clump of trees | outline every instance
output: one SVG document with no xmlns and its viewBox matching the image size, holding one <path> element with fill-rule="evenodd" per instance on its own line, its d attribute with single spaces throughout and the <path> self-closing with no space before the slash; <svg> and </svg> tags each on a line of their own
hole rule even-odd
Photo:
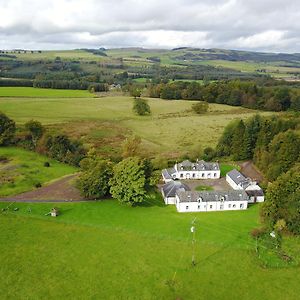
<svg viewBox="0 0 300 300">
<path fill-rule="evenodd" d="M 0 146 L 7 145 L 12 142 L 13 139 L 15 135 L 16 130 L 16 126 L 14 121 L 4 114 L 5 113 L 0 112 Z"/>
<path fill-rule="evenodd" d="M 111 178 L 113 173 L 112 169 L 113 165 L 109 160 L 105 160 L 95 156 L 96 155 L 90 155 L 83 159 L 80 164 L 82 171 L 81 175 L 79 177 L 78 183 L 78 187 L 81 191 L 84 197 L 90 199 L 100 199 L 109 195 L 109 188 L 110 190 L 109 181 Z"/>
<path fill-rule="evenodd" d="M 286 226 L 289 231 L 296 234 L 300 234 L 300 164 L 297 164 L 287 172 L 281 175 L 277 180 L 270 184 L 267 190 L 266 196 L 266 200 L 262 207 L 261 214 L 264 220 L 271 228 L 275 227 L 280 230 Z"/>
<path fill-rule="evenodd" d="M 134 100 L 133 107 L 133 111 L 138 115 L 144 116 L 145 115 L 149 115 L 151 112 L 151 110 L 147 100 L 146 99 L 136 98 Z"/>
<path fill-rule="evenodd" d="M 235 160 L 240 160 L 253 159 L 256 164 L 263 172 L 269 180 L 274 180 L 281 174 L 289 170 L 296 162 L 300 160 L 300 137 L 295 129 L 298 123 L 297 118 L 272 117 L 268 118 L 263 118 L 257 115 L 247 121 L 240 120 L 232 122 L 225 128 L 216 148 L 216 156 L 230 156 Z"/>
</svg>

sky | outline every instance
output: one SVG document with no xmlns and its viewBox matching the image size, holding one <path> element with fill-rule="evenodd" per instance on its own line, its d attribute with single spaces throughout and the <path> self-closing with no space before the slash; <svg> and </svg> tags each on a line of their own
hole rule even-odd
<svg viewBox="0 0 300 300">
<path fill-rule="evenodd" d="M 256 51 L 281 52 L 300 52 L 300 0 L 117 0 L 0 0 L 0 49 L 13 49 L 17 48 L 41 50 L 52 49 L 99 48 L 135 47 L 154 48 L 163 48 L 188 47 L 211 48 L 238 49 Z"/>
</svg>

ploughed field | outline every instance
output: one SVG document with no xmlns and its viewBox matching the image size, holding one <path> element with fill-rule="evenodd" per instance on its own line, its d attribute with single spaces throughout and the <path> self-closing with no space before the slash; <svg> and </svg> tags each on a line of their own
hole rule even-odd
<svg viewBox="0 0 300 300">
<path fill-rule="evenodd" d="M 298 299 L 300 291 L 300 270 L 295 262 L 282 266 L 274 264 L 266 265 L 255 252 L 255 241 L 248 235 L 251 229 L 258 226 L 258 206 L 253 206 L 245 211 L 219 212 L 192 214 L 179 214 L 173 206 L 166 207 L 159 196 L 148 196 L 144 205 L 134 208 L 120 205 L 114 200 L 80 203 L 63 203 L 55 204 L 62 214 L 56 218 L 45 216 L 54 204 L 42 204 L 18 203 L 10 206 L 10 210 L 0 213 L 0 277 L 0 299 L 191 299 L 269 299 Z M 287 253 L 295 258 L 300 245 L 300 239 L 284 238 L 283 247 Z M 196 239 L 195 250 L 196 266 L 192 266 L 191 222 L 196 216 Z M 8 203 L 0 203 L 0 208 L 8 207 Z"/>
<path fill-rule="evenodd" d="M 59 91 L 63 93 L 69 92 L 71 96 L 53 95 L 53 90 L 42 89 L 43 96 L 37 96 L 35 89 L 25 88 L 24 96 L 17 90 L 8 97 L 6 88 L 0 88 L 0 111 L 2 111 L 21 125 L 32 119 L 38 120 L 55 132 L 63 132 L 85 143 L 94 145 L 99 152 L 105 155 L 118 154 L 123 140 L 129 135 L 137 135 L 141 137 L 144 150 L 151 155 L 161 154 L 165 157 L 174 157 L 194 150 L 200 147 L 215 146 L 224 128 L 231 120 L 239 118 L 245 119 L 257 113 L 256 111 L 243 108 L 217 104 L 210 104 L 208 113 L 201 115 L 196 115 L 191 108 L 194 101 L 179 100 L 173 101 L 158 99 L 148 99 L 153 113 L 149 116 L 136 116 L 132 110 L 133 101 L 131 97 L 125 96 L 114 96 L 98 97 L 83 91 Z M 82 98 L 82 93 L 87 93 L 86 98 Z M 49 98 L 45 96 L 49 93 Z"/>
</svg>

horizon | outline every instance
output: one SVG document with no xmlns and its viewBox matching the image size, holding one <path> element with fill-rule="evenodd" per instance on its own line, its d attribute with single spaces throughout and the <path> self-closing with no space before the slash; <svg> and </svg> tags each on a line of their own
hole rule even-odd
<svg viewBox="0 0 300 300">
<path fill-rule="evenodd" d="M 105 0 L 46 0 L 42 1 L 34 0 L 14 0 L 8 1 L 0 0 L 1 23 L 0 28 L 0 48 L 9 50 L 19 48 L 45 50 L 57 50 L 62 49 L 69 50 L 81 48 L 97 48 L 101 45 L 106 48 L 117 48 L 140 47 L 156 49 L 170 49 L 180 47 L 190 47 L 210 49 L 234 49 L 238 51 L 247 51 L 275 53 L 298 53 L 300 48 L 299 26 L 300 10 L 300 3 L 295 0 L 288 0 L 284 2 L 280 0 L 253 1 L 235 0 L 217 0 L 212 3 L 207 0 L 178 0 L 161 2 L 157 0 L 150 0 L 146 3 L 140 0 L 124 0 L 116 2 Z"/>
</svg>

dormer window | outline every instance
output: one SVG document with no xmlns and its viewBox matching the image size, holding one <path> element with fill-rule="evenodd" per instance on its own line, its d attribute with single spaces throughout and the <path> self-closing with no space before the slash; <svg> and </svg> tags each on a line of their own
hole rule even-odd
<svg viewBox="0 0 300 300">
<path fill-rule="evenodd" d="M 202 202 L 203 201 L 202 197 L 199 197 L 198 199 L 198 203 Z"/>
</svg>

